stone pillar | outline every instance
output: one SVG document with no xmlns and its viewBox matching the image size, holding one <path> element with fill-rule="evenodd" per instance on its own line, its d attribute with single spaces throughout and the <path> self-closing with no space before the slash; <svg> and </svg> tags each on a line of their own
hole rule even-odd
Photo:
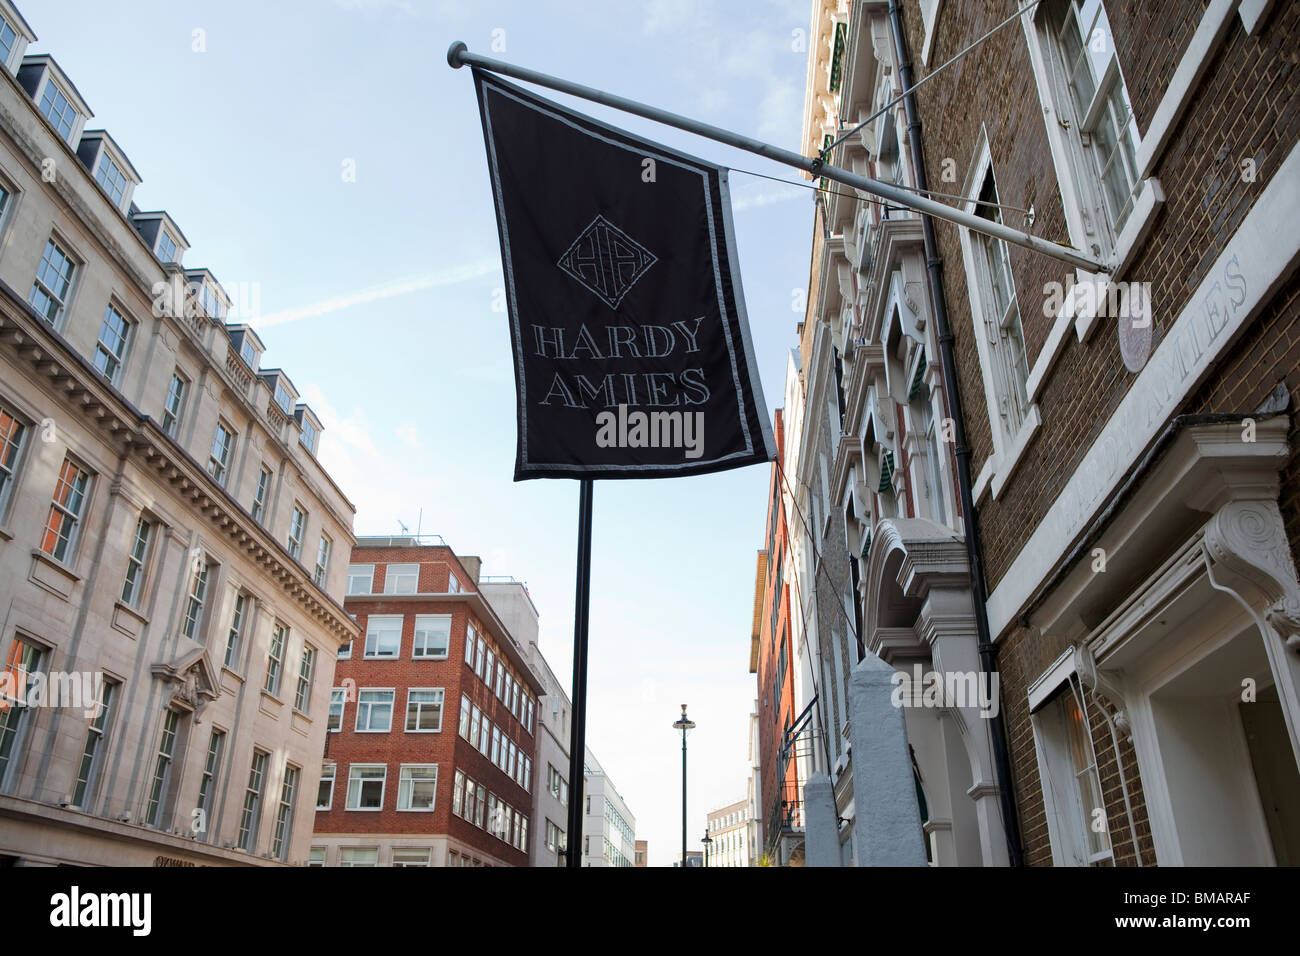
<svg viewBox="0 0 1300 956">
<path fill-rule="evenodd" d="M 803 796 L 805 812 L 805 865 L 809 867 L 838 867 L 842 865 L 837 813 L 832 782 L 827 774 L 818 773 L 812 775 L 805 784 Z"/>
<path fill-rule="evenodd" d="M 857 859 L 860 866 L 927 866 L 914 778 L 902 710 L 891 703 L 893 668 L 871 652 L 853 668 L 848 687 L 855 811 L 854 843 Z"/>
</svg>

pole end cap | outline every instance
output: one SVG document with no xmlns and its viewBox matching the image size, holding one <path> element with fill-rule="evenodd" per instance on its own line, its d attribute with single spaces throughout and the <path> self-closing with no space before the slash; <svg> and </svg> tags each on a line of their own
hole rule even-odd
<svg viewBox="0 0 1300 956">
<path fill-rule="evenodd" d="M 459 69 L 464 65 L 461 59 L 461 54 L 468 51 L 468 45 L 463 41 L 456 40 L 452 43 L 447 52 L 447 61 L 450 67 L 454 69 Z"/>
</svg>

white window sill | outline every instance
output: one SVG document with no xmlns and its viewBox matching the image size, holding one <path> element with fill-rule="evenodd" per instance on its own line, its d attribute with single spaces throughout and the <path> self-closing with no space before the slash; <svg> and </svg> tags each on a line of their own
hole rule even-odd
<svg viewBox="0 0 1300 956">
<path fill-rule="evenodd" d="M 997 500 L 1007 483 L 1011 479 L 1024 456 L 1025 451 L 1041 426 L 1041 415 L 1037 404 L 1032 404 L 1029 409 L 1014 440 L 1006 451 L 997 457 L 990 486 L 993 499 Z"/>
<path fill-rule="evenodd" d="M 1098 326 L 1097 318 L 1105 317 L 1106 290 L 1111 283 L 1121 281 L 1139 249 L 1143 246 L 1154 224 L 1155 218 L 1166 198 L 1158 178 L 1144 180 L 1127 223 L 1119 238 L 1116 248 L 1108 260 L 1109 274 L 1080 273 L 1080 281 L 1094 283 L 1098 293 L 1091 298 L 1093 307 L 1075 315 L 1074 319 L 1076 335 L 1079 341 L 1086 341 Z"/>
</svg>

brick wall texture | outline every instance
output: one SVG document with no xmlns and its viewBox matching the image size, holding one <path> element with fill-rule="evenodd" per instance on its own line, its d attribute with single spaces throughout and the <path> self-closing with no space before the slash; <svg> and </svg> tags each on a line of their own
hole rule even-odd
<svg viewBox="0 0 1300 956">
<path fill-rule="evenodd" d="M 1300 42 L 1300 3 L 1277 3 L 1257 35 L 1247 35 L 1236 13 L 1154 169 L 1167 198 L 1125 278 L 1152 283 L 1153 351 L 1300 137 L 1300 86 L 1295 75 Z M 986 131 L 1001 203 L 1035 210 L 1033 234 L 1068 243 L 1067 225 L 1023 28 L 1015 22 L 917 91 L 930 188 L 954 191 L 943 179 L 944 159 L 954 160 L 959 182 L 972 162 L 982 131 Z M 1038 399 L 1043 424 L 998 500 L 986 495 L 978 508 L 989 589 L 995 588 L 1078 466 L 1136 377 L 1123 364 L 1112 319 L 1099 319 L 1100 327 L 1083 343 L 1071 331 Z M 1300 403 L 1300 282 L 1294 274 L 1273 296 L 1189 395 L 1179 413 L 1253 411 L 1284 380 L 1294 408 Z M 1207 4 L 1109 0 L 1105 4 L 1139 130 L 1144 135 Z M 1052 863 L 1026 699 L 1027 686 L 1064 650 L 1064 641 L 1018 629 L 1002 637 L 999 661 L 1004 705 L 1027 863 Z M 994 450 L 957 227 L 935 223 L 974 475 Z M 1090 712 L 1117 865 L 1155 862 L 1133 747 L 1124 743 L 1118 756 L 1130 785 L 1137 848 L 1130 837 L 1111 734 L 1100 711 Z M 1010 256 L 1031 369 L 1053 324 L 1042 309 L 1047 282 L 1065 283 L 1074 270 L 1053 259 L 1013 247 Z M 1009 4 L 980 0 L 949 0 L 941 6 L 931 70 L 1006 18 Z M 1300 436 L 1293 427 L 1280 502 L 1294 557 L 1300 562 Z M 924 77 L 921 19 L 913 5 L 905 5 L 907 38 L 917 77 Z M 1240 175 L 1244 159 L 1255 160 L 1254 182 Z M 1019 213 L 1006 212 L 1005 222 L 1024 228 Z"/>
</svg>

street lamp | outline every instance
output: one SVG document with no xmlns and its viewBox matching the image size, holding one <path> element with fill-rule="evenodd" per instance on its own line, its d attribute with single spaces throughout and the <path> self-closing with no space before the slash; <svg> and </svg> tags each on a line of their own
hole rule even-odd
<svg viewBox="0 0 1300 956">
<path fill-rule="evenodd" d="M 714 842 L 706 829 L 706 833 L 701 842 L 704 844 L 704 866 L 707 868 L 709 864 L 709 850 L 712 842 Z"/>
<path fill-rule="evenodd" d="M 682 734 L 682 867 L 686 869 L 687 863 L 687 754 L 686 731 L 695 728 L 696 724 L 687 718 L 687 704 L 681 704 L 681 718 L 671 725 L 676 729 L 680 729 Z"/>
</svg>

